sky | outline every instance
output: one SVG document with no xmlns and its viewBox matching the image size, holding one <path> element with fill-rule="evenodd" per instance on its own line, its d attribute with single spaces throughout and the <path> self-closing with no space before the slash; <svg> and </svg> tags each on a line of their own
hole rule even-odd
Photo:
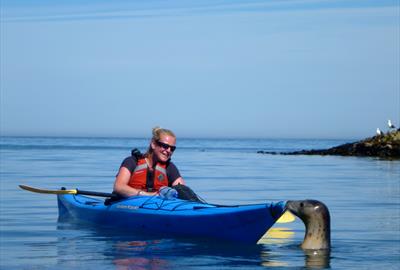
<svg viewBox="0 0 400 270">
<path fill-rule="evenodd" d="M 180 137 L 311 138 L 363 138 L 375 135 L 376 128 L 387 131 L 387 120 L 391 119 L 396 126 L 400 126 L 400 4 L 398 0 L 229 0 L 178 1 L 144 0 L 57 0 L 1 0 L 0 49 L 0 132 L 2 136 L 84 136 L 149 137 L 153 126 L 159 126 L 171 129 Z"/>
</svg>

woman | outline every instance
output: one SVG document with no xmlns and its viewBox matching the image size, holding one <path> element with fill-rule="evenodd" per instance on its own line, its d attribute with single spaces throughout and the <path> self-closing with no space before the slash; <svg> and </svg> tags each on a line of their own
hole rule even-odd
<svg viewBox="0 0 400 270">
<path fill-rule="evenodd" d="M 138 195 L 156 195 L 161 187 L 166 186 L 175 186 L 179 184 L 184 185 L 185 183 L 177 168 L 170 160 L 176 148 L 176 136 L 172 131 L 158 127 L 155 127 L 152 132 L 153 136 L 148 149 L 144 155 L 133 155 L 125 159 L 122 163 L 114 184 L 114 192 L 121 196 L 126 197 Z"/>
</svg>

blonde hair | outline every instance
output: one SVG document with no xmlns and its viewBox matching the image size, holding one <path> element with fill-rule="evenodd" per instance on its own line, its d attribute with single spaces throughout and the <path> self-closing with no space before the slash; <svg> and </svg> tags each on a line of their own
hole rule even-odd
<svg viewBox="0 0 400 270">
<path fill-rule="evenodd" d="M 149 147 L 145 155 L 147 157 L 153 153 L 153 148 L 152 150 L 151 144 L 152 142 L 156 142 L 160 140 L 162 134 L 163 135 L 171 136 L 175 138 L 176 138 L 176 136 L 171 130 L 159 127 L 160 126 L 157 126 L 152 129 L 152 139 L 151 139 Z"/>
<path fill-rule="evenodd" d="M 162 128 L 158 126 L 152 129 L 152 140 L 156 141 L 160 140 L 160 138 L 162 134 L 174 137 L 175 139 L 176 137 L 175 135 L 171 130 Z"/>
</svg>

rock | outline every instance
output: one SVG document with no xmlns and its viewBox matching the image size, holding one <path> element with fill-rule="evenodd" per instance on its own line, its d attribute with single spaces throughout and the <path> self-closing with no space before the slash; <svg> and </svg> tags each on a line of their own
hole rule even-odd
<svg viewBox="0 0 400 270">
<path fill-rule="evenodd" d="M 396 130 L 385 134 L 376 136 L 352 143 L 348 143 L 327 149 L 308 150 L 304 150 L 291 152 L 280 152 L 258 151 L 257 153 L 263 154 L 267 154 L 296 155 L 329 155 L 352 156 L 359 156 L 378 157 L 390 159 L 400 159 L 400 131 Z"/>
</svg>

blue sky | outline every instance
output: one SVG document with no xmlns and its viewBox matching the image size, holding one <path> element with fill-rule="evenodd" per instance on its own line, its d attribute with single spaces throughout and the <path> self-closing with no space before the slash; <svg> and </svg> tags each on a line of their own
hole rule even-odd
<svg viewBox="0 0 400 270">
<path fill-rule="evenodd" d="M 1 0 L 1 74 L 0 126 L 2 135 L 93 136 L 149 136 L 152 127 L 158 125 L 172 129 L 181 137 L 338 138 L 361 138 L 374 135 L 377 126 L 386 131 L 388 118 L 398 126 L 400 118 L 399 1 L 336 0 L 204 1 L 96 1 L 63 0 L 55 1 Z"/>
</svg>

